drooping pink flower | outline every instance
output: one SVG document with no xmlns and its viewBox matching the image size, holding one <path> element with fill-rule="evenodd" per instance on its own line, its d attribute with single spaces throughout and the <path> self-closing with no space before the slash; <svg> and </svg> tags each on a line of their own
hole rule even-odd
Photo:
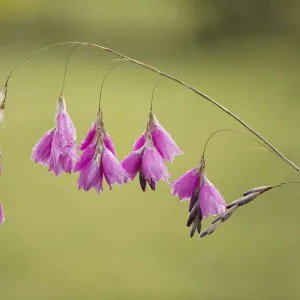
<svg viewBox="0 0 300 300">
<path fill-rule="evenodd" d="M 75 144 L 76 142 L 76 130 L 66 110 L 66 106 L 64 98 L 61 96 L 58 101 L 57 108 L 57 112 L 55 118 L 55 127 L 47 132 L 39 141 L 32 150 L 32 154 L 31 158 L 37 163 L 44 165 L 49 165 L 49 172 L 53 171 L 57 177 L 63 171 L 70 173 L 74 171 L 75 163 L 78 158 Z"/>
<path fill-rule="evenodd" d="M 103 190 L 103 176 L 104 176 L 111 190 L 113 184 L 122 184 L 126 183 L 128 179 L 128 175 L 116 157 L 116 151 L 112 140 L 104 128 L 102 112 L 99 110 L 97 118 L 91 127 L 84 141 L 81 143 L 79 148 L 83 151 L 76 165 L 75 170 L 79 172 L 78 189 L 84 189 L 86 192 L 94 187 L 98 194 Z"/>
<path fill-rule="evenodd" d="M 175 181 L 171 183 L 172 187 L 172 193 L 174 196 L 178 196 L 180 201 L 189 200 L 191 199 L 194 192 L 199 185 L 200 181 L 199 170 L 196 168 L 189 171 L 180 177 Z"/>
<path fill-rule="evenodd" d="M 0 202 L 0 225 L 2 225 L 5 221 L 5 219 L 2 205 Z"/>
<path fill-rule="evenodd" d="M 96 137 L 97 130 L 102 130 L 104 135 L 104 144 L 113 154 L 116 158 L 116 152 L 114 144 L 110 136 L 106 131 L 104 128 L 103 117 L 102 113 L 103 112 L 99 111 L 98 112 L 96 120 L 91 126 L 86 136 L 86 137 L 81 143 L 78 148 L 78 149 L 82 151 L 86 149 L 90 144 L 95 144 L 97 135 Z"/>
<path fill-rule="evenodd" d="M 145 191 L 147 182 L 153 191 L 156 187 L 156 182 L 163 180 L 167 181 L 170 175 L 162 157 L 154 145 L 152 140 L 151 135 L 148 135 L 146 141 L 142 147 L 136 150 L 131 153 L 122 161 L 122 165 L 129 175 L 129 179 L 133 180 L 139 171 L 139 178 L 141 187 L 143 191 Z"/>
<path fill-rule="evenodd" d="M 172 194 L 179 197 L 179 200 L 191 199 L 189 211 L 191 212 L 196 204 L 199 209 L 197 209 L 199 216 L 199 218 L 203 216 L 207 218 L 212 215 L 220 214 L 224 212 L 226 207 L 226 204 L 219 192 L 214 186 L 206 177 L 204 173 L 204 159 L 202 159 L 199 167 L 191 170 L 179 178 L 175 181 L 171 183 L 172 187 Z"/>
<path fill-rule="evenodd" d="M 135 142 L 133 148 L 135 150 L 137 150 L 144 146 L 146 141 L 147 131 L 150 131 L 151 135 L 154 145 L 157 149 L 165 161 L 166 160 L 172 162 L 176 155 L 182 155 L 183 153 L 179 148 L 168 132 L 160 125 L 153 112 L 151 110 L 149 114 L 149 119 L 146 130 Z"/>
</svg>

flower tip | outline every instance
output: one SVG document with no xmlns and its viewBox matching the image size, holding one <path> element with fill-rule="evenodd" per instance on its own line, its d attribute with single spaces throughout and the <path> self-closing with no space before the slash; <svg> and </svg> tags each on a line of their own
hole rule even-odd
<svg viewBox="0 0 300 300">
<path fill-rule="evenodd" d="M 64 97 L 61 95 L 58 100 L 57 105 L 57 110 L 61 112 L 66 111 L 66 103 Z"/>
</svg>

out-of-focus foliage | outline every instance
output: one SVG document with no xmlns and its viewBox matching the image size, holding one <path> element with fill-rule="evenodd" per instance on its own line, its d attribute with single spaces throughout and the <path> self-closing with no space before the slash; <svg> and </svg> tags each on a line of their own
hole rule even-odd
<svg viewBox="0 0 300 300">
<path fill-rule="evenodd" d="M 210 1 L 204 0 L 193 0 L 193 5 L 190 5 L 192 15 L 194 15 L 197 31 L 199 35 L 199 40 L 203 41 L 208 39 L 212 41 L 217 39 L 221 39 L 225 37 L 237 37 L 241 38 L 250 35 L 268 35 L 272 34 L 291 35 L 298 39 L 298 35 L 300 28 L 300 20 L 299 16 L 300 10 L 300 2 L 292 0 L 283 1 L 261 0 L 246 0 L 242 1 L 236 0 L 214 0 Z"/>
</svg>

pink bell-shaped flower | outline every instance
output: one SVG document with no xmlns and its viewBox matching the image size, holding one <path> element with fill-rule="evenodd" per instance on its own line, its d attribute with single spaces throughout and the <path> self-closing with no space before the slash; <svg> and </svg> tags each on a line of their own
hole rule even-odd
<svg viewBox="0 0 300 300">
<path fill-rule="evenodd" d="M 136 150 L 140 149 L 144 145 L 146 141 L 147 131 L 150 131 L 153 142 L 158 151 L 164 160 L 171 162 L 173 161 L 176 155 L 182 155 L 183 153 L 179 148 L 168 132 L 160 125 L 153 112 L 151 110 L 149 114 L 149 119 L 146 131 L 138 138 L 134 144 L 133 149 Z"/>
<path fill-rule="evenodd" d="M 204 173 L 204 159 L 202 159 L 199 167 L 191 170 L 186 173 L 179 178 L 175 181 L 171 183 L 172 187 L 172 193 L 174 196 L 178 196 L 180 201 L 191 199 L 190 208 L 190 212 L 197 201 L 203 216 L 207 218 L 212 215 L 212 216 L 223 213 L 226 207 L 226 203 L 219 192 L 214 186 L 207 178 Z M 193 196 L 198 189 L 198 197 L 193 200 Z"/>
<path fill-rule="evenodd" d="M 92 125 L 84 141 L 80 144 L 79 149 L 83 151 L 82 154 L 77 163 L 75 169 L 79 174 L 78 185 L 78 189 L 84 189 L 86 192 L 94 187 L 99 194 L 103 189 L 103 175 L 111 189 L 113 184 L 123 184 L 127 182 L 128 175 L 116 157 L 116 151 L 112 140 L 104 128 L 103 117 L 101 110 L 99 110 L 96 121 Z"/>
<path fill-rule="evenodd" d="M 187 222 L 187 227 L 192 225 L 191 234 L 190 232 L 191 237 L 194 235 L 196 228 L 199 233 L 201 232 L 201 226 L 202 218 L 224 213 L 226 208 L 226 204 L 223 198 L 219 192 L 214 186 L 207 178 L 204 173 L 205 169 L 205 163 L 204 158 L 202 158 L 199 167 L 196 168 L 189 171 L 183 175 L 175 181 L 171 183 L 172 187 L 172 193 L 174 196 L 178 196 L 180 201 L 182 201 L 190 199 L 189 212 L 191 213 Z"/>
<path fill-rule="evenodd" d="M 145 191 L 147 182 L 153 191 L 156 187 L 156 182 L 163 180 L 167 181 L 170 175 L 162 157 L 154 145 L 150 132 L 147 133 L 146 139 L 142 147 L 136 150 L 131 153 L 122 161 L 122 165 L 127 172 L 131 180 L 133 180 L 139 171 L 139 178 L 141 187 L 143 191 Z"/>
<path fill-rule="evenodd" d="M 49 171 L 53 171 L 57 177 L 64 171 L 70 173 L 74 171 L 75 164 L 78 158 L 77 154 L 76 145 L 76 130 L 66 110 L 66 104 L 64 98 L 61 96 L 58 101 L 57 108 L 57 112 L 55 118 L 55 127 L 48 131 L 39 141 L 35 146 L 32 151 L 31 159 L 33 159 L 36 163 L 40 163 L 44 166 L 49 165 Z"/>
</svg>

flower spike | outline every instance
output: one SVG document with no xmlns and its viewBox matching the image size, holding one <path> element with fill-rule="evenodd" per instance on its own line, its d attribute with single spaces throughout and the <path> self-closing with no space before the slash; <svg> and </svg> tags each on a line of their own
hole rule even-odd
<svg viewBox="0 0 300 300">
<path fill-rule="evenodd" d="M 84 141 L 80 144 L 79 149 L 83 151 L 82 154 L 77 163 L 75 169 L 79 173 L 78 188 L 87 191 L 94 187 L 98 194 L 103 190 L 103 178 L 104 176 L 111 190 L 113 184 L 123 184 L 127 182 L 128 177 L 127 173 L 117 159 L 114 145 L 111 138 L 104 128 L 103 115 L 101 110 L 99 110 L 95 121 L 92 125 Z"/>
<path fill-rule="evenodd" d="M 44 166 L 49 165 L 49 172 L 53 171 L 57 177 L 64 171 L 70 173 L 74 171 L 75 163 L 78 158 L 75 144 L 76 140 L 76 130 L 66 110 L 66 104 L 63 96 L 60 96 L 57 106 L 57 112 L 55 118 L 55 127 L 49 130 L 38 142 L 33 149 L 31 158 L 37 163 L 39 163 Z"/>
</svg>

